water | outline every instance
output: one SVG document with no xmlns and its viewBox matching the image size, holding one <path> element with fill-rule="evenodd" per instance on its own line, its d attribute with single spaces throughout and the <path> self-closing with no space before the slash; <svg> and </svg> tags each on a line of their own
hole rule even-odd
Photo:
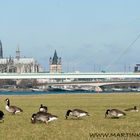
<svg viewBox="0 0 140 140">
<path fill-rule="evenodd" d="M 45 92 L 38 92 L 26 91 L 8 92 L 2 91 L 1 93 L 0 91 L 0 95 L 42 95 L 43 93 L 43 95 L 47 94 L 45 95 L 50 94 L 95 94 L 98 92 L 94 92 L 82 91 L 74 91 L 76 92 L 72 91 L 74 92 L 65 91 L 61 91 L 57 92 L 58 91 L 53 92 L 55 91 Z M 119 93 L 126 93 L 126 92 L 100 92 L 100 94 L 104 94 Z M 128 92 L 127 93 L 131 93 L 132 92 Z"/>
<path fill-rule="evenodd" d="M 0 91 L 0 95 L 36 95 L 49 94 L 83 94 L 96 93 L 94 92 L 85 92 L 81 91 L 83 92 L 78 91 L 80 92 L 74 92 L 62 91 L 56 92 L 58 91 L 52 91 L 48 92 L 50 91 L 46 92 L 39 92 L 41 91 L 37 92 L 27 91 L 23 92 L 25 91 L 21 91 L 17 92 L 19 91 L 15 92 L 8 92 L 2 91 L 1 93 Z"/>
</svg>

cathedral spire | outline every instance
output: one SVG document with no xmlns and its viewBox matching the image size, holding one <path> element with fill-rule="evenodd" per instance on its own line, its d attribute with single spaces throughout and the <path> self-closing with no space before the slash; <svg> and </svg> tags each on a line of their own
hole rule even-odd
<svg viewBox="0 0 140 140">
<path fill-rule="evenodd" d="M 3 54 L 2 43 L 0 39 L 0 41 L 0 58 L 3 58 Z"/>
<path fill-rule="evenodd" d="M 16 51 L 16 58 L 19 59 L 20 59 L 20 53 L 19 44 Z"/>
<path fill-rule="evenodd" d="M 56 50 L 55 49 L 54 55 L 52 60 L 52 64 L 57 64 L 58 62 L 58 58 Z"/>
</svg>

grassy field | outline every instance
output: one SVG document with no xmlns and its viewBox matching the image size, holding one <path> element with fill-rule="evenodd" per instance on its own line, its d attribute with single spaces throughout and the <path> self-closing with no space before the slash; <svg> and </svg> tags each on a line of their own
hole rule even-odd
<svg viewBox="0 0 140 140">
<path fill-rule="evenodd" d="M 126 116 L 119 119 L 105 119 L 104 117 L 106 109 L 111 108 L 116 108 L 122 110 L 126 108 L 132 107 L 135 105 L 140 108 L 140 93 L 129 93 L 125 94 L 80 94 L 46 95 L 18 96 L 14 96 L 0 95 L 0 108 L 5 114 L 5 118 L 4 123 L 0 123 L 0 140 L 60 140 L 94 140 L 99 139 L 112 140 L 116 140 L 120 139 L 125 140 L 140 140 L 140 112 L 134 113 L 127 113 Z M 49 112 L 59 117 L 59 119 L 53 122 L 51 122 L 47 125 L 43 123 L 31 124 L 30 120 L 32 114 L 38 111 L 40 104 L 43 104 L 49 107 L 48 108 Z M 89 112 L 90 116 L 79 119 L 71 119 L 65 120 L 65 114 L 68 109 L 73 109 L 75 108 L 82 109 Z M 5 98 L 9 98 L 11 102 L 11 105 L 15 105 L 21 107 L 24 111 L 23 113 L 16 115 L 12 115 L 5 111 Z M 102 137 L 93 136 L 93 134 L 109 134 L 108 138 L 101 136 Z M 138 136 L 134 135 L 138 132 Z"/>
</svg>

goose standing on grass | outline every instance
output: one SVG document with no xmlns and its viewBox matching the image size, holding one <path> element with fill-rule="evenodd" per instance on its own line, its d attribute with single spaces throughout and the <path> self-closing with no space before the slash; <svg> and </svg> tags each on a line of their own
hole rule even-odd
<svg viewBox="0 0 140 140">
<path fill-rule="evenodd" d="M 122 111 L 117 109 L 107 109 L 105 115 L 105 119 L 109 114 L 109 117 L 114 118 L 118 118 L 122 116 L 123 116 L 127 115 Z"/>
<path fill-rule="evenodd" d="M 68 116 L 73 116 L 79 118 L 85 116 L 89 116 L 88 112 L 84 111 L 80 109 L 72 109 L 74 110 L 69 110 L 67 111 L 65 116 L 67 120 Z"/>
<path fill-rule="evenodd" d="M 43 112 L 37 112 L 36 114 L 32 114 L 31 123 L 35 123 L 39 121 L 43 122 L 47 124 L 47 123 L 58 119 L 58 117 L 49 113 Z"/>
<path fill-rule="evenodd" d="M 10 100 L 8 98 L 4 101 L 6 101 L 6 104 L 5 109 L 10 113 L 14 114 L 19 113 L 24 111 L 20 108 L 15 106 L 10 106 Z"/>
<path fill-rule="evenodd" d="M 124 110 L 124 111 L 133 112 L 138 112 L 138 110 L 136 106 L 132 107 L 134 108 L 129 108 Z"/>
<path fill-rule="evenodd" d="M 43 106 L 41 103 L 39 110 L 41 112 L 47 112 L 48 110 L 47 106 Z"/>
<path fill-rule="evenodd" d="M 4 118 L 4 114 L 3 111 L 0 110 L 0 121 L 1 119 L 4 123 L 4 119 L 3 121 Z"/>
</svg>

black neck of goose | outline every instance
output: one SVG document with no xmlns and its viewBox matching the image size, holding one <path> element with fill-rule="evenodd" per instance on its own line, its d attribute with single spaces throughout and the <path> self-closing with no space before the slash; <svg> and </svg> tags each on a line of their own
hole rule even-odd
<svg viewBox="0 0 140 140">
<path fill-rule="evenodd" d="M 10 101 L 8 99 L 7 101 L 7 105 L 9 106 L 10 105 Z"/>
<path fill-rule="evenodd" d="M 35 118 L 36 116 L 36 114 L 32 114 L 32 118 Z"/>
<path fill-rule="evenodd" d="M 106 112 L 107 116 L 108 115 L 110 110 L 108 109 Z"/>
<path fill-rule="evenodd" d="M 110 109 L 106 110 L 105 117 L 106 118 L 109 113 L 110 110 L 108 110 Z"/>
<path fill-rule="evenodd" d="M 72 112 L 71 110 L 70 110 L 68 110 L 66 114 L 68 117 L 71 111 Z"/>
<path fill-rule="evenodd" d="M 69 117 L 70 112 L 73 112 L 70 110 L 68 110 L 65 116 L 67 120 L 68 115 Z"/>
<path fill-rule="evenodd" d="M 33 114 L 31 119 L 31 123 L 35 123 L 36 121 L 36 114 Z"/>
<path fill-rule="evenodd" d="M 137 110 L 137 108 L 138 107 L 134 106 L 134 110 Z"/>
</svg>

